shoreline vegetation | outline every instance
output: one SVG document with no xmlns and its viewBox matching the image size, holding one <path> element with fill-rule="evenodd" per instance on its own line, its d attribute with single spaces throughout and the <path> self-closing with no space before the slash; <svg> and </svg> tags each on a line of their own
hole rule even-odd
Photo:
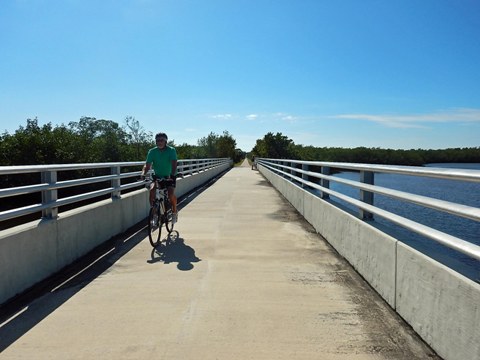
<svg viewBox="0 0 480 360">
<path fill-rule="evenodd" d="M 480 147 L 451 148 L 443 149 L 411 149 L 407 150 L 401 149 L 370 148 L 364 147 L 349 148 L 335 147 L 319 147 L 299 145 L 295 144 L 291 139 L 281 133 L 267 133 L 263 139 L 258 140 L 250 155 L 258 157 L 312 161 L 339 162 L 392 165 L 421 166 L 433 163 L 480 163 Z"/>
<path fill-rule="evenodd" d="M 37 119 L 27 119 L 26 127 L 20 126 L 13 135 L 6 132 L 0 135 L 0 166 L 10 166 L 19 165 L 141 161 L 149 149 L 154 146 L 153 133 L 145 131 L 134 117 L 126 116 L 123 127 L 114 121 L 83 117 L 77 122 L 55 126 L 50 123 L 40 126 Z M 248 152 L 236 148 L 236 139 L 225 130 L 221 136 L 212 132 L 197 141 L 197 145 L 183 144 L 176 144 L 173 138 L 168 144 L 176 148 L 179 159 L 193 159 L 215 157 L 230 157 L 236 164 L 246 156 L 250 159 L 254 156 L 258 157 L 312 161 L 340 162 L 416 166 L 422 166 L 433 163 L 480 163 L 480 147 L 451 148 L 443 149 L 393 149 L 358 147 L 353 148 L 337 147 L 318 147 L 295 144 L 293 140 L 279 132 L 275 134 L 270 132 L 260 139 L 256 140 L 256 145 Z"/>
</svg>

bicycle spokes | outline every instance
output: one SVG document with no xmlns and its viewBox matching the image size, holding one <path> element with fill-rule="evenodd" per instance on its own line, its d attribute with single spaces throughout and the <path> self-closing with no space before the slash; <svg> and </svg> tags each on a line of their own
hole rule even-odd
<svg viewBox="0 0 480 360">
<path fill-rule="evenodd" d="M 150 210 L 148 220 L 148 230 L 149 240 L 151 244 L 153 247 L 157 246 L 160 241 L 162 224 L 159 215 L 157 206 L 153 206 Z"/>
</svg>

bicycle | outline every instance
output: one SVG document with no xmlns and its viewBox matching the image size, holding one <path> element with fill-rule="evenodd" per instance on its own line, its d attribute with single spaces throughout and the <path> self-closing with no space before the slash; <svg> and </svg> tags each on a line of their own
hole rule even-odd
<svg viewBox="0 0 480 360">
<path fill-rule="evenodd" d="M 168 233 L 167 240 L 168 241 L 172 240 L 170 236 L 173 231 L 174 225 L 172 221 L 173 215 L 171 204 L 169 200 L 167 186 L 174 180 L 163 178 L 152 178 L 145 181 L 156 182 L 155 199 L 153 204 L 149 211 L 148 222 L 148 232 L 150 244 L 155 248 L 161 243 L 161 236 L 162 228 L 164 225 Z"/>
</svg>

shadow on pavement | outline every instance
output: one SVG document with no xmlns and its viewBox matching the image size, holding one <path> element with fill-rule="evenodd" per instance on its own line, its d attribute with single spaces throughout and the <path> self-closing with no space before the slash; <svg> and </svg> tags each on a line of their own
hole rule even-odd
<svg viewBox="0 0 480 360">
<path fill-rule="evenodd" d="M 152 249 L 151 258 L 147 262 L 151 264 L 161 262 L 165 264 L 176 263 L 179 270 L 185 271 L 192 270 L 194 267 L 193 263 L 201 261 L 202 260 L 195 255 L 195 250 L 191 247 L 185 244 L 184 238 L 178 237 L 172 240 L 167 239 L 167 240 L 160 243 L 156 248 Z"/>
<path fill-rule="evenodd" d="M 113 238 L 95 249 L 85 256 L 53 276 L 38 284 L 27 292 L 3 305 L 0 309 L 0 353 L 40 322 L 97 277 L 108 269 L 119 259 L 132 249 L 146 237 L 146 230 L 143 221 L 125 233 Z"/>
</svg>

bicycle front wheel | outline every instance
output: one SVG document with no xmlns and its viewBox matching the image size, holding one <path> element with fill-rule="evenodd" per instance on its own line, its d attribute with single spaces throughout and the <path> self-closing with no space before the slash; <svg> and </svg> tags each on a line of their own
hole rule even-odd
<svg viewBox="0 0 480 360">
<path fill-rule="evenodd" d="M 153 206 L 150 210 L 148 220 L 148 230 L 149 240 L 152 247 L 156 247 L 160 242 L 161 234 L 161 230 L 162 224 L 160 220 L 159 211 L 159 207 L 157 206 Z"/>
<path fill-rule="evenodd" d="M 167 200 L 165 203 L 165 207 L 166 211 L 163 221 L 164 219 L 165 226 L 168 233 L 169 234 L 173 231 L 174 223 L 173 225 L 172 217 L 173 215 L 171 203 Z"/>
<path fill-rule="evenodd" d="M 174 225 L 172 221 L 173 214 L 171 209 L 169 210 L 168 210 L 165 216 L 165 226 L 169 234 L 173 231 Z"/>
</svg>

